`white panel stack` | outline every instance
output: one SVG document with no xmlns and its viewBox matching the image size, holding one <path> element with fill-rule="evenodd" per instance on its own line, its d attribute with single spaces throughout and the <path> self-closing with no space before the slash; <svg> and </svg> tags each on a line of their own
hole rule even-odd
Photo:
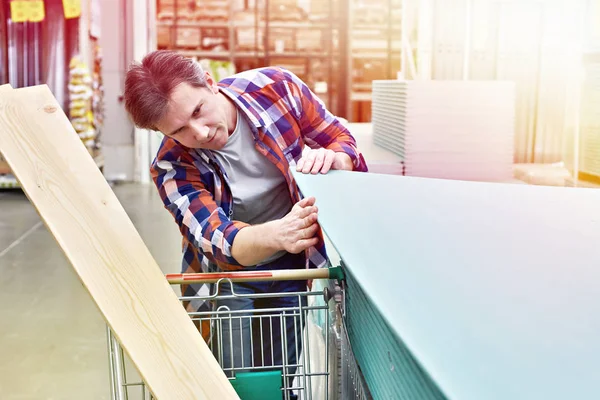
<svg viewBox="0 0 600 400">
<path fill-rule="evenodd" d="M 384 80 L 373 82 L 372 120 L 375 143 L 392 151 L 403 158 L 405 166 L 404 175 L 436 178 L 487 181 L 512 181 L 515 114 L 515 85 L 511 82 L 489 81 L 416 81 Z"/>
<path fill-rule="evenodd" d="M 580 168 L 582 172 L 592 175 L 596 177 L 600 177 L 600 52 L 594 59 L 586 63 L 585 70 L 585 79 L 583 85 L 583 89 L 580 113 L 581 127 L 581 161 Z"/>
</svg>

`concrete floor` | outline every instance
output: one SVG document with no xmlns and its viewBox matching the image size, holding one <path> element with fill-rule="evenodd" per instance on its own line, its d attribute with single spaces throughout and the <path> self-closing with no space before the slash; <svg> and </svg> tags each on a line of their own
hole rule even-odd
<svg viewBox="0 0 600 400">
<path fill-rule="evenodd" d="M 7 190 L 0 193 L 0 400 L 22 400 L 43 399 L 65 400 L 110 399 L 109 370 L 105 325 L 99 312 L 51 235 L 46 229 L 32 205 L 20 190 Z M 179 272 L 180 256 L 180 234 L 170 215 L 163 207 L 153 185 L 125 184 L 114 187 L 115 192 L 156 260 L 165 273 Z M 368 123 L 352 129 L 360 148 L 368 162 L 392 163 L 398 160 L 395 155 L 372 145 Z"/>
<path fill-rule="evenodd" d="M 51 235 L 46 229 L 35 210 L 21 191 L 0 191 L 0 398 L 4 400 L 59 399 L 109 399 L 109 372 L 106 338 L 106 327 L 99 312 Z M 179 271 L 180 255 L 180 234 L 169 214 L 164 210 L 153 186 L 126 184 L 113 188 L 158 263 L 165 273 Z"/>
</svg>

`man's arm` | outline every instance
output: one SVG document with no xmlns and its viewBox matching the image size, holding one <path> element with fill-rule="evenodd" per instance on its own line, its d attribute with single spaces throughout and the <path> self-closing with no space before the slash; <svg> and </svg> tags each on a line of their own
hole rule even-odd
<svg viewBox="0 0 600 400">
<path fill-rule="evenodd" d="M 162 160 L 155 163 L 152 168 L 152 175 L 165 206 L 172 214 L 180 228 L 181 234 L 212 261 L 224 269 L 238 269 L 243 266 L 254 266 L 282 249 L 292 253 L 299 253 L 317 243 L 317 209 L 314 198 L 304 199 L 297 203 L 285 217 L 259 225 L 251 225 L 238 221 L 231 221 L 215 202 L 213 196 L 202 183 L 198 169 L 190 162 L 182 162 L 183 154 L 179 154 L 175 161 Z"/>
<path fill-rule="evenodd" d="M 151 167 L 151 173 L 165 207 L 172 215 L 178 225 L 183 236 L 213 262 L 217 264 L 224 269 L 239 269 L 241 266 L 231 253 L 232 243 L 240 230 L 249 225 L 238 221 L 231 221 L 222 209 L 216 204 L 212 193 L 205 188 L 198 170 L 193 164 L 193 160 L 187 160 L 185 152 L 173 147 L 161 150 L 158 160 Z"/>
<path fill-rule="evenodd" d="M 368 171 L 367 166 L 356 145 L 356 141 L 347 128 L 327 109 L 323 103 L 310 89 L 306 84 L 290 71 L 285 70 L 284 75 L 288 80 L 288 86 L 295 101 L 295 107 L 300 108 L 298 114 L 301 131 L 304 142 L 313 150 L 308 152 L 298 163 L 298 170 L 306 173 L 311 172 L 315 173 L 320 172 L 324 173 L 330 169 L 342 169 L 358 171 Z M 318 163 L 322 167 L 316 172 L 312 169 Z M 330 151 L 318 152 L 314 151 L 321 148 Z"/>
<path fill-rule="evenodd" d="M 233 257 L 241 264 L 247 266 L 255 265 L 279 251 L 284 250 L 296 254 L 318 243 L 318 238 L 315 236 L 318 230 L 317 217 L 318 210 L 313 196 L 302 200 L 295 205 L 290 212 L 283 218 L 258 225 L 248 226 L 240 230 L 233 243 L 232 252 Z"/>
</svg>

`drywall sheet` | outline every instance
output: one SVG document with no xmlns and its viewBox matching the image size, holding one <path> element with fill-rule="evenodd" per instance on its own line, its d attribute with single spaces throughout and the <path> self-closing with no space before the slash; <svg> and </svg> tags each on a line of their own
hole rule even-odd
<svg viewBox="0 0 600 400">
<path fill-rule="evenodd" d="M 359 359 L 362 370 L 396 371 L 410 360 L 397 349 L 405 349 L 445 397 L 452 399 L 473 400 L 600 398 L 600 367 L 600 290 L 600 250 L 600 191 L 591 189 L 535 186 L 423 178 L 342 171 L 332 171 L 324 175 L 294 175 L 304 195 L 316 197 L 320 223 L 351 274 L 351 284 L 360 284 L 360 291 L 348 287 L 348 332 L 363 332 L 362 340 L 389 341 L 388 347 L 370 359 Z M 349 315 L 368 300 L 387 327 L 378 327 L 373 321 Z M 421 398 L 439 398 L 435 388 L 429 388 Z M 421 374 L 405 384 L 418 384 Z M 379 388 L 367 379 L 373 393 Z M 363 293 L 366 301 L 352 301 Z"/>
</svg>

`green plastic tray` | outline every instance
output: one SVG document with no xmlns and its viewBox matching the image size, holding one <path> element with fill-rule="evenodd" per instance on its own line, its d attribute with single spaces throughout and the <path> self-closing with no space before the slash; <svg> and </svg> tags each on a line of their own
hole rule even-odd
<svg viewBox="0 0 600 400">
<path fill-rule="evenodd" d="M 283 398 L 282 385 L 282 373 L 279 369 L 272 371 L 248 372 L 237 373 L 234 379 L 230 381 L 241 400 L 280 400 Z"/>
</svg>

